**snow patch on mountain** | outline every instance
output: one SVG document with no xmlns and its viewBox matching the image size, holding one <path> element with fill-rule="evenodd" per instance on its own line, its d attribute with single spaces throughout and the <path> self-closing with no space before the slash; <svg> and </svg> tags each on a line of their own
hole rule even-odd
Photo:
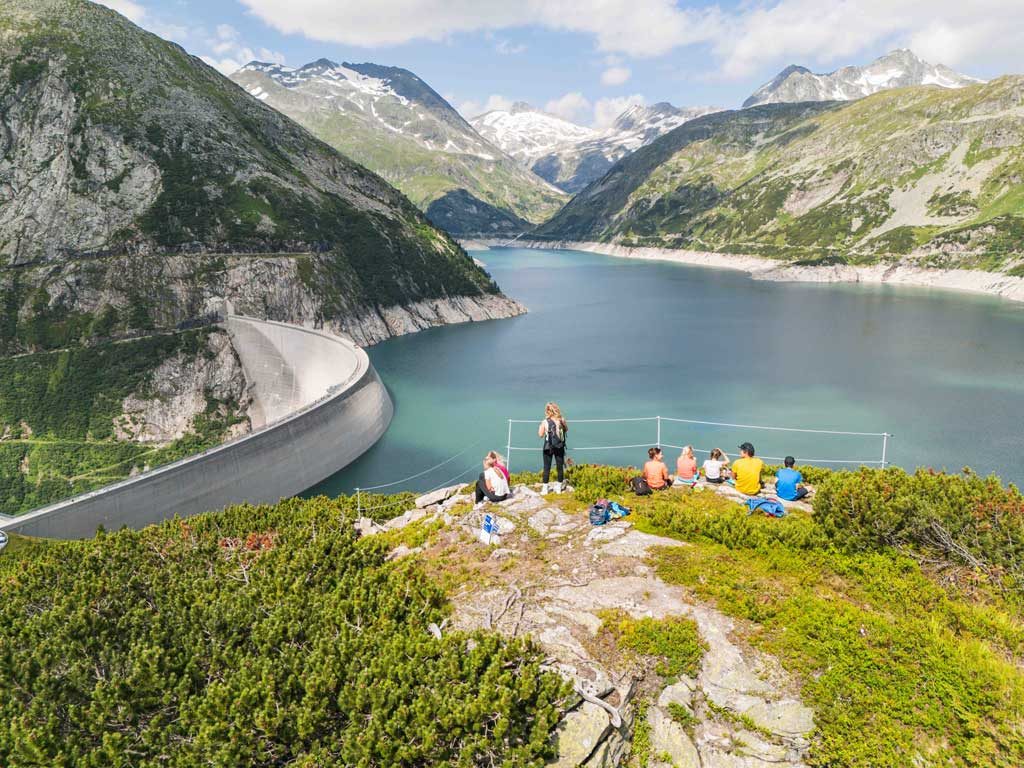
<svg viewBox="0 0 1024 768">
<path fill-rule="evenodd" d="M 883 90 L 920 85 L 934 85 L 946 88 L 959 88 L 985 81 L 959 73 L 941 64 L 935 65 L 925 62 L 908 49 L 898 49 L 883 56 L 866 66 L 848 66 L 826 74 L 815 73 L 804 67 L 790 65 L 743 102 L 743 108 L 766 103 L 811 101 L 842 101 L 858 99 Z"/>
<path fill-rule="evenodd" d="M 569 192 L 575 192 L 601 176 L 616 161 L 688 121 L 721 109 L 710 107 L 678 108 L 665 101 L 648 106 L 637 105 L 629 107 L 604 131 L 587 128 L 534 108 L 524 102 L 517 102 L 510 110 L 493 110 L 471 119 L 471 123 L 483 137 L 548 181 Z"/>
</svg>

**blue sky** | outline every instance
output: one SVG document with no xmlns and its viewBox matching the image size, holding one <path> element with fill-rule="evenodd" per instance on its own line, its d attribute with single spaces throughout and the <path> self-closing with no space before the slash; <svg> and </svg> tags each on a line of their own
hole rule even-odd
<svg viewBox="0 0 1024 768">
<path fill-rule="evenodd" d="M 923 57 L 984 79 L 1023 68 L 1018 51 L 1024 50 L 1024 2 L 1017 0 L 777 0 L 706 3 L 677 0 L 215 0 L 101 0 L 144 27 L 178 43 L 226 73 L 254 57 L 298 66 L 319 57 L 410 68 L 467 115 L 520 99 L 584 124 L 606 124 L 629 103 L 667 101 L 677 105 L 735 106 L 788 63 L 801 63 L 819 72 L 868 61 L 895 47 L 910 47 Z"/>
</svg>

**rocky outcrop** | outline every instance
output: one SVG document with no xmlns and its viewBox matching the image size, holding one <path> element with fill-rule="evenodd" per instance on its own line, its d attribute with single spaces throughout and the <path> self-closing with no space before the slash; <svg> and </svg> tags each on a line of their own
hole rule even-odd
<svg viewBox="0 0 1024 768">
<path fill-rule="evenodd" d="M 468 497 L 456 495 L 432 504 L 433 498 L 383 525 L 388 531 L 425 520 L 439 521 L 449 526 L 436 546 L 450 567 L 452 556 L 491 563 L 484 587 L 477 583 L 454 596 L 454 628 L 495 630 L 511 637 L 529 635 L 548 653 L 548 666 L 571 681 L 576 694 L 557 729 L 557 768 L 616 768 L 629 753 L 640 712 L 646 711 L 652 768 L 762 768 L 768 764 L 789 768 L 803 768 L 814 724 L 812 711 L 801 703 L 795 682 L 773 658 L 747 645 L 737 622 L 659 578 L 645 561 L 653 548 L 688 546 L 683 542 L 635 531 L 627 519 L 592 528 L 584 515 L 571 513 L 529 487 L 517 486 L 511 499 L 487 509 L 498 520 L 500 544 L 492 539 L 490 551 L 476 536 L 484 512 L 469 510 Z M 694 621 L 706 646 L 698 675 L 666 684 L 647 662 L 609 652 L 598 640 L 606 611 L 621 611 L 636 619 L 686 617 Z M 364 519 L 358 525 L 364 535 L 373 535 L 381 528 Z M 400 551 L 430 560 L 431 550 Z"/>
<path fill-rule="evenodd" d="M 229 437 L 247 433 L 251 427 L 245 416 L 249 402 L 245 375 L 227 333 L 217 330 L 207 336 L 205 349 L 194 355 L 179 354 L 161 363 L 152 373 L 144 391 L 134 393 L 123 400 L 123 415 L 115 419 L 115 435 L 117 439 L 143 443 L 168 444 L 194 430 L 196 416 L 207 412 L 211 406 L 223 417 L 242 419 L 229 429 Z"/>
<path fill-rule="evenodd" d="M 501 294 L 490 294 L 478 297 L 459 297 L 418 302 L 405 306 L 395 306 L 386 308 L 339 323 L 332 330 L 345 334 L 361 345 L 371 345 L 390 338 L 442 325 L 507 318 L 524 314 L 527 310 L 522 304 Z"/>
<path fill-rule="evenodd" d="M 105 336 L 190 325 L 225 301 L 249 316 L 336 329 L 368 343 L 435 324 L 510 315 L 520 310 L 499 298 L 495 284 L 447 234 L 433 226 L 406 198 L 377 176 L 343 156 L 174 45 L 141 30 L 113 11 L 85 0 L 8 0 L 0 17 L 0 289 L 6 306 L 16 308 L 19 323 L 2 340 L 1 354 L 33 350 L 46 335 L 38 329 L 75 314 L 77 338 L 60 340 L 63 345 L 88 339 L 95 320 Z"/>
</svg>

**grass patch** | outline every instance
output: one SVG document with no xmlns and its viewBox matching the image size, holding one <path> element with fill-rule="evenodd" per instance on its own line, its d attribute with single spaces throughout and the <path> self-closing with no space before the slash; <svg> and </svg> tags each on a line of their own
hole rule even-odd
<svg viewBox="0 0 1024 768">
<path fill-rule="evenodd" d="M 659 620 L 647 617 L 635 619 L 620 611 L 609 611 L 602 615 L 602 630 L 611 634 L 618 647 L 627 649 L 639 655 L 661 658 L 655 670 L 663 678 L 675 678 L 681 675 L 695 676 L 699 671 L 699 665 L 705 648 L 694 621 L 683 617 L 675 617 Z"/>
</svg>

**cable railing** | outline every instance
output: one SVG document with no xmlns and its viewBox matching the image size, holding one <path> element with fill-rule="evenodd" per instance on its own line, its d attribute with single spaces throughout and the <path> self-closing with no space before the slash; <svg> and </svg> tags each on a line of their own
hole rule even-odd
<svg viewBox="0 0 1024 768">
<path fill-rule="evenodd" d="M 663 424 L 667 422 L 705 427 L 748 430 L 858 438 L 872 438 L 880 441 L 880 458 L 855 458 L 849 457 L 827 458 L 800 458 L 800 463 L 820 465 L 877 466 L 883 468 L 888 466 L 888 448 L 893 435 L 887 432 L 868 432 L 743 424 L 671 417 L 660 416 L 595 419 L 573 419 L 570 424 L 635 424 L 652 421 L 653 431 L 652 440 L 639 443 L 604 444 L 573 446 L 567 450 L 574 453 L 640 449 L 653 446 L 683 450 L 684 445 L 663 441 Z M 358 513 L 362 514 L 400 506 L 403 502 L 395 501 L 369 506 L 362 505 L 366 494 L 400 486 L 448 466 L 471 451 L 482 448 L 487 440 L 478 440 L 441 462 L 402 479 L 371 486 L 355 488 Z M 507 419 L 506 466 L 511 469 L 514 452 L 539 452 L 539 445 L 522 446 L 513 444 L 513 426 L 517 424 L 539 425 L 539 419 Z M 459 473 L 419 493 L 425 495 L 454 484 L 472 472 L 480 469 L 479 459 L 474 459 L 473 463 Z M 769 461 L 783 462 L 785 457 L 758 453 L 759 457 Z M 711 449 L 690 445 L 694 452 L 700 454 L 710 454 Z"/>
<path fill-rule="evenodd" d="M 653 446 L 674 448 L 682 450 L 684 446 L 662 441 L 663 422 L 732 429 L 755 430 L 801 434 L 828 435 L 842 437 L 875 438 L 880 440 L 880 457 L 876 459 L 866 459 L 846 457 L 838 458 L 801 458 L 801 462 L 810 464 L 859 465 L 886 467 L 888 463 L 888 447 L 893 435 L 887 432 L 869 432 L 758 425 L 657 416 L 599 419 L 572 419 L 571 424 L 621 423 L 628 422 L 654 422 L 655 430 L 652 441 L 641 443 L 606 445 L 594 445 L 572 446 L 571 451 L 575 453 L 579 452 L 635 449 Z M 511 468 L 513 451 L 538 451 L 538 446 L 516 446 L 512 442 L 513 424 L 539 424 L 539 420 L 508 419 L 506 453 Z M 772 461 L 783 461 L 785 457 L 758 454 L 763 458 Z M 710 454 L 710 449 L 691 446 L 695 453 Z"/>
</svg>

